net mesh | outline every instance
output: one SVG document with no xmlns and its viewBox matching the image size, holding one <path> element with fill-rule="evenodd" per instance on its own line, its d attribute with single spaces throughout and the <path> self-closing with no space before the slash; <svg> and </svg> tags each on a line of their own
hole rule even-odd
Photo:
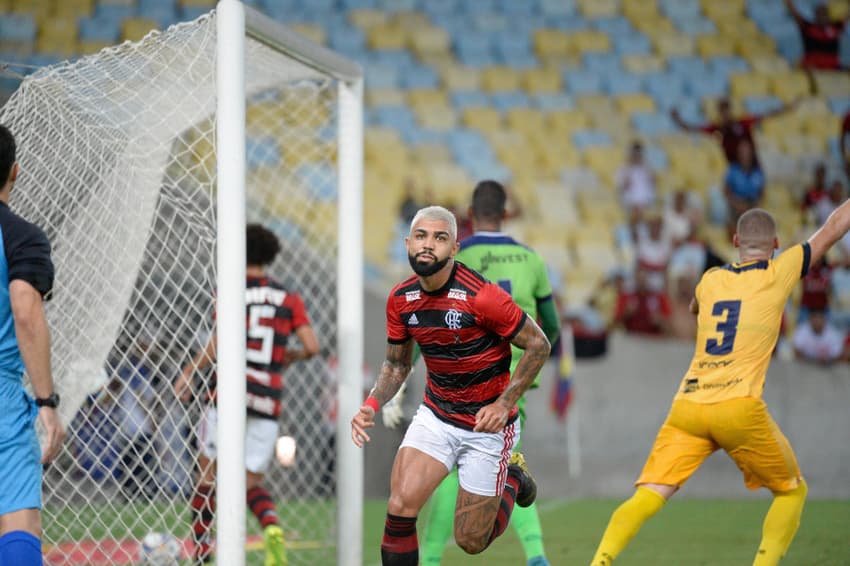
<svg viewBox="0 0 850 566">
<path fill-rule="evenodd" d="M 134 564 L 140 561 L 138 542 L 149 532 L 167 532 L 190 545 L 191 513 L 189 507 L 197 456 L 196 437 L 203 400 L 199 394 L 187 405 L 175 400 L 172 385 L 180 370 L 204 344 L 212 329 L 216 270 L 215 13 L 74 62 L 39 70 L 28 78 L 2 109 L 0 120 L 16 134 L 21 173 L 11 198 L 12 209 L 44 229 L 52 243 L 57 282 L 46 310 L 51 330 L 54 379 L 62 398 L 61 413 L 70 435 L 60 458 L 46 471 L 44 490 L 45 541 L 49 564 Z M 247 213 L 249 222 L 262 222 L 279 236 L 284 249 L 268 272 L 302 296 L 324 351 L 321 358 L 295 364 L 286 370 L 281 433 L 295 437 L 298 445 L 296 465 L 285 468 L 273 462 L 265 483 L 278 504 L 292 564 L 332 564 L 335 558 L 333 431 L 335 414 L 336 205 L 336 82 L 250 38 L 246 46 L 247 139 Z M 262 564 L 263 554 L 256 521 L 248 512 L 248 564 Z M 210 373 L 197 376 L 195 391 L 201 391 Z"/>
</svg>

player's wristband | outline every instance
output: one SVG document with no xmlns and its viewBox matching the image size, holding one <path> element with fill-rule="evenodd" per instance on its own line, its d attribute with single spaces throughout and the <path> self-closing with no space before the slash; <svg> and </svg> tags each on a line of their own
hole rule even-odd
<svg viewBox="0 0 850 566">
<path fill-rule="evenodd" d="M 368 406 L 374 409 L 372 410 L 377 414 L 378 411 L 380 407 L 380 404 L 376 398 L 369 396 L 364 402 L 364 406 Z"/>
</svg>

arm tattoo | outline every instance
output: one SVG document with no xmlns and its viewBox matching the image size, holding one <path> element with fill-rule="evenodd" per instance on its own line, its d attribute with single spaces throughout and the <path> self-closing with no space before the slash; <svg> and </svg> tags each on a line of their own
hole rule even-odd
<svg viewBox="0 0 850 566">
<path fill-rule="evenodd" d="M 413 340 L 400 344 L 388 344 L 386 358 L 382 365 L 375 385 L 370 394 L 382 405 L 389 401 L 396 394 L 407 377 L 412 366 Z"/>
<path fill-rule="evenodd" d="M 545 335 L 533 319 L 527 317 L 523 327 L 511 343 L 525 351 L 519 361 L 509 384 L 500 397 L 500 401 L 511 408 L 532 384 L 549 356 L 550 345 Z"/>
</svg>

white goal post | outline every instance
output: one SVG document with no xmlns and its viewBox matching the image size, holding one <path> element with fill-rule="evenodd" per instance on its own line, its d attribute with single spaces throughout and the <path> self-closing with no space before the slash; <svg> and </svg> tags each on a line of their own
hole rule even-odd
<svg viewBox="0 0 850 566">
<path fill-rule="evenodd" d="M 43 227 L 52 243 L 57 274 L 53 300 L 48 305 L 54 374 L 71 440 L 45 476 L 45 541 L 49 558 L 82 564 L 108 554 L 117 565 L 139 560 L 137 543 L 146 532 L 164 531 L 188 540 L 191 518 L 188 505 L 197 452 L 194 445 L 202 394 L 186 407 L 175 400 L 170 383 L 216 327 L 219 408 L 216 563 L 240 566 L 246 563 L 246 529 L 255 531 L 246 515 L 244 461 L 245 393 L 245 221 L 264 223 L 280 237 L 284 249 L 269 272 L 302 295 L 322 346 L 322 359 L 294 364 L 286 373 L 281 427 L 298 441 L 298 463 L 290 469 L 274 465 L 266 478 L 280 510 L 292 565 L 323 563 L 357 566 L 362 562 L 363 455 L 349 439 L 348 421 L 363 400 L 363 304 L 362 193 L 363 159 L 362 73 L 359 66 L 234 0 L 221 0 L 213 13 L 75 61 L 44 68 L 29 76 L 0 111 L 0 120 L 17 136 L 21 174 L 11 198 L 12 209 Z M 257 552 L 248 552 L 248 563 L 257 563 Z"/>
</svg>

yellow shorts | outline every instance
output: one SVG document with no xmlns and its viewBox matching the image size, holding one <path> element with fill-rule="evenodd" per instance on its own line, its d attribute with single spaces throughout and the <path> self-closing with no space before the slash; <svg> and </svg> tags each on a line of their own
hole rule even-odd
<svg viewBox="0 0 850 566">
<path fill-rule="evenodd" d="M 674 401 L 667 419 L 660 429 L 643 470 L 636 484 L 656 483 L 681 487 L 698 468 L 707 457 L 720 448 L 724 449 L 743 472 L 746 486 L 750 489 L 766 487 L 772 491 L 785 492 L 796 488 L 801 478 L 800 470 L 790 444 L 771 417 L 763 399 L 746 397 L 708 404 L 683 400 Z"/>
</svg>

